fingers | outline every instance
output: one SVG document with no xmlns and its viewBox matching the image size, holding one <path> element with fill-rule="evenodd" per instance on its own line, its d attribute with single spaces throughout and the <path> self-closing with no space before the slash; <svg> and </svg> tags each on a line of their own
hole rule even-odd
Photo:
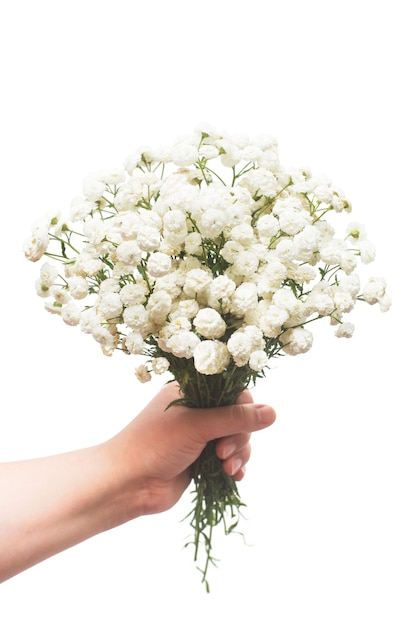
<svg viewBox="0 0 418 626">
<path fill-rule="evenodd" d="M 157 394 L 145 410 L 154 425 L 157 423 L 158 428 L 163 428 L 168 434 L 171 430 L 170 439 L 175 440 L 180 438 L 184 439 L 185 434 L 197 445 L 205 446 L 207 442 L 214 440 L 223 440 L 218 451 L 221 458 L 225 460 L 231 456 L 232 452 L 226 447 L 233 443 L 236 451 L 241 450 L 249 441 L 249 433 L 263 429 L 271 425 L 275 420 L 275 413 L 273 408 L 267 405 L 253 403 L 251 395 L 249 391 L 242 392 L 234 405 L 202 409 L 194 409 L 179 405 L 174 405 L 166 412 L 167 404 L 180 397 L 178 386 L 174 383 L 166 386 Z"/>
<path fill-rule="evenodd" d="M 250 433 L 240 433 L 238 434 L 223 438 L 217 442 L 216 447 L 216 452 L 220 459 L 224 460 L 228 459 L 241 450 L 247 445 L 250 439 Z"/>
<path fill-rule="evenodd" d="M 192 409 L 179 405 L 173 407 L 169 412 L 165 412 L 167 405 L 174 400 L 180 397 L 178 387 L 175 383 L 171 383 L 161 390 L 152 402 L 153 414 L 160 409 L 167 418 L 170 413 L 170 422 L 174 425 L 175 420 L 181 422 L 188 429 L 191 436 L 198 438 L 203 443 L 241 433 L 247 433 L 263 429 L 271 425 L 275 420 L 275 413 L 273 408 L 267 405 L 253 404 L 250 392 L 246 390 L 240 394 L 235 405 L 203 409 Z"/>
<path fill-rule="evenodd" d="M 249 433 L 263 429 L 271 425 L 275 420 L 275 412 L 273 408 L 267 405 L 248 403 L 229 406 L 219 407 L 215 409 L 204 409 L 208 414 L 205 420 L 202 414 L 202 419 L 196 420 L 196 427 L 199 428 L 199 432 L 206 441 L 227 437 L 241 433 Z"/>
<path fill-rule="evenodd" d="M 236 404 L 248 404 L 253 402 L 253 399 L 251 394 L 249 390 L 245 390 L 239 394 L 237 400 L 236 399 Z"/>
<path fill-rule="evenodd" d="M 251 447 L 249 442 L 250 438 L 250 433 L 243 433 L 223 439 L 221 439 L 216 446 L 216 453 L 223 461 L 222 466 L 224 471 L 235 478 L 235 480 L 241 480 L 245 474 L 245 467 L 250 457 Z"/>
<path fill-rule="evenodd" d="M 239 431 L 229 436 L 224 436 L 217 442 L 215 450 L 219 458 L 223 461 L 222 466 L 224 471 L 238 481 L 242 480 L 245 474 L 245 467 L 250 457 L 251 450 L 250 441 L 250 436 L 252 431 L 264 428 L 272 424 L 275 419 L 275 413 L 271 406 L 261 405 L 247 404 L 248 396 L 252 397 L 245 392 L 238 398 L 237 403 L 241 402 L 240 407 L 232 407 L 233 415 L 232 420 L 236 419 L 236 413 L 241 421 Z M 245 422 L 248 430 L 242 429 Z"/>
</svg>

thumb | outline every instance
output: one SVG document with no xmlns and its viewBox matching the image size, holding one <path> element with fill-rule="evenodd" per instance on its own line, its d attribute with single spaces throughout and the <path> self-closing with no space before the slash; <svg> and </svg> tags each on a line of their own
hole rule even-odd
<svg viewBox="0 0 418 626">
<path fill-rule="evenodd" d="M 200 419 L 195 421 L 196 428 L 201 438 L 205 442 L 240 433 L 248 433 L 261 430 L 273 424 L 275 420 L 275 411 L 271 406 L 262 404 L 246 403 L 235 404 L 235 405 L 206 409 L 201 409 Z"/>
</svg>

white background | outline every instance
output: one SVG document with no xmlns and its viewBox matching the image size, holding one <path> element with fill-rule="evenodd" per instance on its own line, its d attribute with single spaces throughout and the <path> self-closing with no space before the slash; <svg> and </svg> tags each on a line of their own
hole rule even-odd
<svg viewBox="0 0 418 626">
<path fill-rule="evenodd" d="M 417 104 L 416 33 L 412 1 L 400 0 L 257 2 L 109 0 L 61 2 L 5 2 L 1 11 L 1 264 L 2 406 L 0 422 L 0 459 L 5 460 L 41 456 L 97 443 L 118 431 L 144 406 L 161 382 L 141 387 L 133 377 L 130 357 L 106 359 L 91 339 L 46 313 L 32 286 L 38 270 L 22 257 L 21 247 L 33 221 L 52 207 L 66 211 L 72 197 L 79 194 L 84 175 L 98 169 L 122 165 L 126 156 L 139 145 L 168 143 L 203 120 L 230 132 L 276 135 L 283 165 L 302 165 L 329 175 L 354 203 L 352 218 L 363 222 L 378 251 L 376 262 L 364 270 L 387 278 L 394 305 L 388 314 L 359 303 L 352 317 L 357 331 L 351 340 L 336 340 L 330 328 L 317 328 L 313 350 L 304 356 L 283 358 L 254 392 L 255 399 L 275 405 L 278 416 L 275 426 L 253 436 L 253 456 L 240 492 L 249 507 L 243 529 L 250 547 L 237 538 L 219 539 L 216 551 L 222 562 L 211 575 L 212 593 L 206 596 L 188 550 L 181 549 L 189 527 L 179 521 L 190 508 L 190 493 L 170 512 L 134 521 L 59 555 L 4 583 L 0 588 L 0 621 L 3 626 L 122 624 L 258 624 L 287 626 L 414 625 L 418 624 L 418 567 L 416 355 Z"/>
</svg>

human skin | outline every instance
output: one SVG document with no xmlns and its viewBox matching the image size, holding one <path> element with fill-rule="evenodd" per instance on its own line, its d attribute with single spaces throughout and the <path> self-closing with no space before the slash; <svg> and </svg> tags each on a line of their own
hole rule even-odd
<svg viewBox="0 0 418 626">
<path fill-rule="evenodd" d="M 209 441 L 217 439 L 216 452 L 222 461 L 224 471 L 239 481 L 243 478 L 250 453 L 250 433 L 271 425 L 275 418 L 274 409 L 265 405 L 255 405 L 248 391 L 242 392 L 235 405 L 213 409 L 193 409 L 180 405 L 175 405 L 166 410 L 168 404 L 179 397 L 179 390 L 174 382 L 163 388 L 132 422 L 112 438 L 95 446 L 48 457 L 0 464 L 0 583 L 38 563 L 93 536 L 143 515 L 159 513 L 168 509 L 176 503 L 191 480 L 191 466 Z"/>
</svg>

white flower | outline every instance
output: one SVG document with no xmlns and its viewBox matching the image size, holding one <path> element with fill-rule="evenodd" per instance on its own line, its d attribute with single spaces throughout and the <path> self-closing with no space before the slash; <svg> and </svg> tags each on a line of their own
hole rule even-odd
<svg viewBox="0 0 418 626">
<path fill-rule="evenodd" d="M 362 262 L 366 264 L 370 263 L 375 260 L 376 252 L 374 245 L 369 241 L 365 240 L 358 243 L 358 249 L 359 249 Z"/>
<path fill-rule="evenodd" d="M 375 304 L 379 302 L 383 299 L 386 294 L 386 280 L 381 277 L 371 277 L 364 286 L 362 295 L 365 301 L 370 304 Z"/>
<path fill-rule="evenodd" d="M 106 237 L 109 226 L 99 217 L 94 217 L 93 219 L 85 222 L 84 227 L 84 233 L 90 244 L 94 246 L 101 243 Z"/>
<path fill-rule="evenodd" d="M 272 301 L 276 306 L 285 310 L 289 313 L 298 305 L 298 301 L 292 290 L 288 288 L 282 288 L 277 291 L 273 296 Z"/>
<path fill-rule="evenodd" d="M 146 252 L 152 252 L 158 250 L 160 243 L 161 239 L 161 235 L 159 230 L 155 226 L 144 225 L 138 233 L 137 238 L 137 242 L 140 249 Z"/>
<path fill-rule="evenodd" d="M 81 252 L 76 261 L 74 270 L 77 275 L 93 277 L 97 275 L 103 268 L 104 270 L 105 264 L 100 259 L 93 256 L 87 252 Z"/>
<path fill-rule="evenodd" d="M 231 313 L 238 317 L 243 317 L 247 311 L 256 307 L 258 302 L 257 287 L 255 283 L 249 282 L 244 282 L 240 285 L 239 285 L 231 297 Z"/>
<path fill-rule="evenodd" d="M 226 214 L 227 224 L 226 231 L 230 231 L 234 226 L 245 223 L 247 224 L 251 224 L 252 211 L 254 210 L 254 202 L 248 190 L 242 187 L 237 186 L 227 189 L 230 196 L 230 202 L 227 203 L 225 212 Z"/>
<path fill-rule="evenodd" d="M 179 210 L 170 210 L 165 213 L 163 217 L 163 236 L 170 241 L 177 242 L 183 242 L 188 234 L 185 214 Z"/>
<path fill-rule="evenodd" d="M 317 276 L 317 272 L 314 268 L 309 265 L 305 264 L 301 264 L 293 262 L 287 265 L 287 278 L 301 284 L 303 283 L 308 284 L 314 280 Z"/>
<path fill-rule="evenodd" d="M 233 227 L 229 235 L 230 239 L 237 243 L 241 244 L 242 246 L 246 247 L 255 241 L 255 234 L 253 229 L 250 224 L 246 223 L 242 223 Z"/>
<path fill-rule="evenodd" d="M 42 285 L 48 288 L 52 286 L 58 276 L 58 272 L 55 266 L 48 262 L 46 262 L 41 266 L 39 278 Z"/>
<path fill-rule="evenodd" d="M 199 222 L 200 224 L 200 233 L 202 237 L 207 238 L 215 238 L 219 236 L 222 232 L 226 223 L 226 218 L 225 213 L 220 210 L 216 209 L 209 208 L 202 214 Z"/>
<path fill-rule="evenodd" d="M 139 331 L 145 336 L 144 328 L 145 329 L 149 321 L 149 316 L 147 311 L 142 304 L 139 304 L 126 307 L 123 312 L 123 320 L 126 325 L 131 328 Z"/>
<path fill-rule="evenodd" d="M 358 222 L 351 222 L 346 226 L 347 237 L 352 241 L 362 241 L 367 239 L 367 234 L 364 225 Z"/>
<path fill-rule="evenodd" d="M 339 282 L 339 286 L 343 289 L 349 292 L 353 298 L 356 298 L 360 291 L 360 279 L 358 275 L 354 274 L 350 274 L 349 276 L 342 277 Z"/>
<path fill-rule="evenodd" d="M 307 219 L 304 214 L 299 211 L 295 209 L 290 209 L 284 211 L 280 213 L 279 221 L 280 225 L 280 229 L 285 233 L 292 236 L 302 231 L 307 224 Z"/>
<path fill-rule="evenodd" d="M 244 247 L 241 244 L 234 240 L 230 241 L 227 241 L 223 247 L 220 251 L 221 256 L 229 263 L 234 263 L 239 254 L 244 251 Z"/>
<path fill-rule="evenodd" d="M 124 170 L 117 168 L 111 169 L 103 169 L 96 173 L 96 178 L 107 185 L 117 185 L 124 182 L 126 176 Z"/>
<path fill-rule="evenodd" d="M 307 308 L 310 314 L 311 313 L 315 312 L 322 316 L 328 316 L 334 311 L 335 307 L 334 301 L 330 294 L 313 290 L 309 295 L 306 301 Z"/>
<path fill-rule="evenodd" d="M 141 146 L 134 152 L 129 155 L 125 160 L 124 167 L 127 172 L 132 175 L 136 168 L 142 164 L 146 162 L 152 161 L 152 157 L 148 159 L 146 155 L 153 150 L 147 146 Z"/>
<path fill-rule="evenodd" d="M 46 302 L 44 306 L 47 311 L 52 314 L 56 314 L 61 315 L 62 305 L 59 303 L 53 301 L 51 302 Z"/>
<path fill-rule="evenodd" d="M 253 142 L 255 146 L 256 146 L 264 152 L 272 150 L 276 151 L 278 144 L 277 140 L 274 136 L 267 134 L 259 134 L 253 138 Z"/>
<path fill-rule="evenodd" d="M 83 189 L 83 193 L 85 197 L 88 201 L 95 202 L 99 200 L 103 195 L 106 189 L 106 184 L 100 179 L 100 174 L 90 174 L 85 177 L 82 185 Z"/>
<path fill-rule="evenodd" d="M 168 371 L 170 365 L 168 360 L 164 357 L 158 357 L 154 359 L 153 359 L 151 363 L 152 370 L 153 370 L 155 374 L 160 375 Z"/>
<path fill-rule="evenodd" d="M 138 208 L 139 204 L 144 204 L 148 205 L 158 192 L 161 186 L 161 180 L 152 172 L 143 172 L 136 170 L 131 173 L 131 178 L 118 189 L 114 198 L 114 205 L 118 212 L 132 212 L 139 213 Z"/>
<path fill-rule="evenodd" d="M 293 261 L 297 254 L 297 249 L 292 238 L 286 237 L 281 237 L 277 244 L 275 248 L 275 252 L 279 260 L 284 263 Z"/>
<path fill-rule="evenodd" d="M 96 304 L 96 308 L 98 315 L 109 321 L 118 318 L 122 314 L 123 310 L 123 305 L 121 301 L 120 297 L 118 293 L 108 292 L 99 298 Z"/>
<path fill-rule="evenodd" d="M 353 324 L 348 322 L 344 322 L 344 323 L 339 324 L 335 332 L 335 336 L 338 337 L 342 337 L 349 338 L 353 336 L 354 330 L 355 329 Z"/>
<path fill-rule="evenodd" d="M 284 352 L 290 355 L 295 355 L 307 352 L 311 348 L 313 340 L 313 336 L 311 332 L 301 327 L 292 328 L 283 333 L 280 338 Z"/>
<path fill-rule="evenodd" d="M 31 235 L 24 241 L 23 250 L 26 258 L 31 261 L 35 262 L 42 258 L 43 255 L 47 250 L 49 242 L 48 229 L 48 224 L 38 224 L 33 227 Z"/>
<path fill-rule="evenodd" d="M 68 282 L 69 292 L 71 296 L 75 299 L 79 300 L 83 299 L 88 296 L 89 290 L 89 285 L 87 281 L 84 277 L 78 276 L 72 276 L 68 278 Z"/>
<path fill-rule="evenodd" d="M 351 211 L 351 205 L 349 201 L 345 198 L 342 192 L 334 189 L 333 195 L 331 203 L 332 208 L 338 213 L 345 211 L 349 214 Z"/>
<path fill-rule="evenodd" d="M 183 300 L 179 300 L 176 307 L 175 312 L 176 316 L 180 317 L 184 317 L 188 319 L 192 319 L 196 316 L 199 309 L 199 303 L 194 299 L 185 299 Z"/>
<path fill-rule="evenodd" d="M 172 300 L 170 296 L 167 292 L 161 290 L 156 292 L 152 293 L 148 300 L 147 307 L 147 311 L 149 315 L 150 320 L 158 324 L 162 324 L 166 319 L 171 309 L 172 305 Z"/>
<path fill-rule="evenodd" d="M 145 383 L 150 381 L 151 379 L 151 374 L 148 369 L 146 365 L 140 365 L 135 369 L 135 374 L 137 378 L 141 383 Z"/>
<path fill-rule="evenodd" d="M 266 337 L 273 338 L 278 337 L 282 329 L 282 327 L 289 318 L 289 314 L 286 310 L 275 305 L 270 305 L 267 309 L 264 314 L 261 315 L 259 323 L 261 329 Z"/>
<path fill-rule="evenodd" d="M 70 302 L 62 307 L 61 312 L 61 316 L 63 320 L 67 325 L 74 326 L 78 325 L 80 321 L 81 315 L 81 311 L 78 306 L 74 302 Z"/>
<path fill-rule="evenodd" d="M 180 358 L 191 359 L 195 350 L 200 343 L 200 340 L 195 333 L 185 330 L 181 330 L 170 337 L 166 342 L 166 350 L 173 353 L 176 356 Z"/>
<path fill-rule="evenodd" d="M 185 252 L 189 255 L 200 254 L 202 250 L 201 246 L 202 242 L 202 238 L 199 232 L 190 232 L 186 237 L 184 241 L 184 246 Z"/>
<path fill-rule="evenodd" d="M 188 272 L 186 276 L 184 285 L 183 290 L 186 296 L 190 297 L 194 297 L 198 296 L 206 291 L 213 279 L 211 273 L 207 271 L 202 269 L 196 268 Z"/>
<path fill-rule="evenodd" d="M 178 144 L 173 146 L 171 156 L 173 163 L 179 166 L 185 166 L 192 165 L 198 160 L 199 156 L 197 148 L 195 145 L 179 142 Z"/>
<path fill-rule="evenodd" d="M 213 159 L 219 156 L 219 150 L 214 146 L 208 145 L 204 145 L 200 148 L 199 152 L 201 156 L 208 160 Z"/>
<path fill-rule="evenodd" d="M 389 294 L 385 293 L 381 299 L 379 301 L 379 306 L 381 311 L 383 312 L 387 312 L 390 308 L 392 304 L 392 300 Z"/>
<path fill-rule="evenodd" d="M 245 335 L 249 337 L 251 341 L 251 350 L 255 351 L 264 349 L 265 345 L 265 341 L 261 329 L 257 326 L 248 324 L 243 327 L 243 331 Z"/>
<path fill-rule="evenodd" d="M 241 153 L 237 146 L 235 146 L 232 142 L 225 138 L 221 138 L 216 144 L 220 151 L 220 159 L 222 164 L 226 167 L 232 167 L 236 165 L 240 162 L 241 158 Z"/>
<path fill-rule="evenodd" d="M 80 328 L 83 333 L 91 334 L 96 326 L 100 326 L 100 319 L 95 310 L 93 309 L 86 309 L 80 313 Z"/>
<path fill-rule="evenodd" d="M 148 292 L 148 288 L 146 283 L 144 279 L 137 278 L 136 283 L 129 283 L 123 286 L 120 291 L 119 295 L 122 303 L 127 307 L 140 304 L 144 304 Z"/>
<path fill-rule="evenodd" d="M 193 354 L 195 367 L 198 372 L 202 374 L 212 375 L 222 373 L 228 365 L 230 360 L 230 354 L 225 343 L 217 340 L 206 340 L 200 342 L 196 347 Z"/>
<path fill-rule="evenodd" d="M 314 225 L 306 225 L 300 232 L 296 234 L 294 238 L 295 248 L 295 255 L 298 260 L 308 262 L 311 260 L 313 255 L 318 251 L 320 232 Z"/>
<path fill-rule="evenodd" d="M 326 264 L 335 265 L 340 265 L 343 253 L 347 250 L 346 244 L 343 240 L 339 239 L 335 239 L 333 240 L 327 241 L 325 245 L 321 246 L 320 251 L 321 260 Z"/>
<path fill-rule="evenodd" d="M 358 265 L 373 262 L 376 253 L 362 224 L 352 221 L 340 236 L 334 223 L 339 213 L 351 211 L 351 204 L 326 176 L 315 174 L 304 168 L 285 169 L 280 165 L 275 138 L 222 133 L 203 123 L 190 134 L 179 137 L 173 145 L 154 148 L 143 146 L 127 158 L 124 169 L 103 169 L 84 178 L 82 197 L 74 198 L 66 215 L 52 211 L 34 225 L 23 247 L 27 258 L 35 262 L 45 255 L 49 260 L 42 265 L 35 287 L 47 310 L 60 315 L 66 324 L 79 325 L 82 332 L 92 334 L 107 356 L 116 349 L 133 354 L 146 354 L 150 360 L 136 370 L 139 380 L 149 380 L 152 372 L 161 373 L 177 366 L 176 358 L 189 360 L 184 366 L 207 375 L 223 373 L 232 359 L 234 367 L 225 376 L 234 376 L 235 366 L 262 372 L 267 365 L 268 354 L 301 354 L 312 346 L 312 333 L 302 325 L 327 315 L 338 337 L 350 337 L 354 326 L 342 321 L 343 315 L 352 310 L 359 300 L 378 305 L 386 312 L 392 303 L 383 278 L 371 278 L 361 293 L 361 277 L 354 272 Z M 79 310 L 78 301 L 85 299 L 84 311 Z"/>
<path fill-rule="evenodd" d="M 154 290 L 162 290 L 169 294 L 173 301 L 180 297 L 182 293 L 182 288 L 184 280 L 184 275 L 181 271 L 177 270 L 172 270 L 171 272 L 164 275 L 156 279 L 154 285 Z"/>
<path fill-rule="evenodd" d="M 331 204 L 333 197 L 332 189 L 329 186 L 325 185 L 321 185 L 316 187 L 315 186 L 314 193 L 318 202 L 326 204 Z"/>
<path fill-rule="evenodd" d="M 241 251 L 237 256 L 233 264 L 232 270 L 236 275 L 241 276 L 245 278 L 250 277 L 258 270 L 259 260 L 256 254 L 248 251 Z"/>
<path fill-rule="evenodd" d="M 219 275 L 209 284 L 208 302 L 209 306 L 217 310 L 221 310 L 226 313 L 230 307 L 231 297 L 236 288 L 236 283 L 225 275 Z"/>
<path fill-rule="evenodd" d="M 52 296 L 55 300 L 55 302 L 57 302 L 61 304 L 65 304 L 69 302 L 70 300 L 70 296 L 67 290 L 59 286 L 53 285 L 50 290 Z"/>
<path fill-rule="evenodd" d="M 142 251 L 137 245 L 136 241 L 131 240 L 127 240 L 122 242 L 117 248 L 116 253 L 116 257 L 119 262 L 134 266 L 138 265 L 140 263 L 142 256 Z"/>
<path fill-rule="evenodd" d="M 170 256 L 166 254 L 159 252 L 154 252 L 150 254 L 147 263 L 147 269 L 149 274 L 154 277 L 159 277 L 169 273 L 171 269 L 172 264 Z"/>
<path fill-rule="evenodd" d="M 251 337 L 240 329 L 234 332 L 229 339 L 227 343 L 227 347 L 236 365 L 240 367 L 245 365 L 248 363 L 252 350 L 252 344 Z"/>
<path fill-rule="evenodd" d="M 355 252 L 351 250 L 347 250 L 342 253 L 340 261 L 340 265 L 342 270 L 347 274 L 349 274 L 356 268 L 357 264 L 357 256 Z"/>
<path fill-rule="evenodd" d="M 118 279 L 114 277 L 112 277 L 101 281 L 99 289 L 99 293 L 101 297 L 108 293 L 119 293 L 120 291 L 120 287 Z"/>
<path fill-rule="evenodd" d="M 309 309 L 305 301 L 295 298 L 295 302 L 293 307 L 289 311 L 289 317 L 285 323 L 284 322 L 284 327 L 290 328 L 304 323 L 309 316 Z"/>
<path fill-rule="evenodd" d="M 170 314 L 169 318 L 170 320 L 168 324 L 166 324 L 165 329 L 167 330 L 168 336 L 170 336 L 184 330 L 191 331 L 192 325 L 190 319 L 184 316 L 179 316 L 176 311 L 176 315 Z"/>
<path fill-rule="evenodd" d="M 227 327 L 225 322 L 221 316 L 216 310 L 209 308 L 200 309 L 193 322 L 197 332 L 207 339 L 217 339 L 223 336 Z"/>
<path fill-rule="evenodd" d="M 355 304 L 355 300 L 352 297 L 350 292 L 344 289 L 339 286 L 335 286 L 332 291 L 332 295 L 334 302 L 335 306 L 339 312 L 348 312 L 352 310 Z"/>
<path fill-rule="evenodd" d="M 35 282 L 35 288 L 36 292 L 39 297 L 46 298 L 50 296 L 51 295 L 49 287 L 41 282 L 42 281 L 38 278 Z"/>
<path fill-rule="evenodd" d="M 115 217 L 113 221 L 119 232 L 121 236 L 124 240 L 132 240 L 136 239 L 141 229 L 142 223 L 139 214 L 136 212 L 131 211 L 131 212 L 120 213 Z"/>
<path fill-rule="evenodd" d="M 137 331 L 132 331 L 127 334 L 125 341 L 125 346 L 128 351 L 132 354 L 143 354 L 144 348 L 144 343 L 142 335 Z"/>
<path fill-rule="evenodd" d="M 95 202 L 89 201 L 82 197 L 77 197 L 72 200 L 70 205 L 69 216 L 70 220 L 75 222 L 77 221 L 84 220 L 88 215 L 93 213 L 96 208 Z"/>
<path fill-rule="evenodd" d="M 261 215 L 256 224 L 256 229 L 260 237 L 266 238 L 268 240 L 273 237 L 276 236 L 279 230 L 279 220 L 271 214 Z"/>
<path fill-rule="evenodd" d="M 268 360 L 268 356 L 264 350 L 257 350 L 252 353 L 249 360 L 249 366 L 252 370 L 257 371 L 262 371 L 267 364 Z"/>
<path fill-rule="evenodd" d="M 268 197 L 275 197 L 278 191 L 279 184 L 273 173 L 263 168 L 261 168 L 251 170 L 239 184 L 245 185 L 251 193 L 253 197 L 265 196 Z"/>
<path fill-rule="evenodd" d="M 92 329 L 92 333 L 91 333 L 95 340 L 101 344 L 104 349 L 111 351 L 115 347 L 116 343 L 116 338 L 105 326 L 99 325 L 95 325 Z"/>
</svg>

